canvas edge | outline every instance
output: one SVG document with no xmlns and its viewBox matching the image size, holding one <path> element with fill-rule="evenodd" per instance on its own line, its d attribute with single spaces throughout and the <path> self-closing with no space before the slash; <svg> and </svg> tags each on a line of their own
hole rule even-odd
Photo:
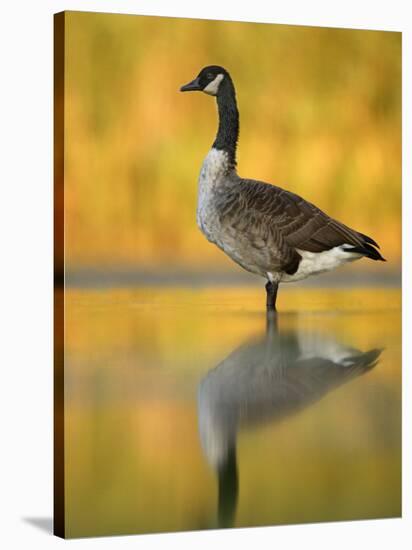
<svg viewBox="0 0 412 550">
<path fill-rule="evenodd" d="M 53 15 L 53 47 L 54 51 L 53 68 L 54 101 L 53 110 L 53 144 L 54 148 L 53 171 L 54 203 L 53 218 L 54 256 L 54 321 L 53 326 L 54 336 L 53 425 L 54 442 L 53 447 L 53 534 L 65 539 L 65 454 L 64 405 L 64 100 L 65 78 L 65 11 Z"/>
</svg>

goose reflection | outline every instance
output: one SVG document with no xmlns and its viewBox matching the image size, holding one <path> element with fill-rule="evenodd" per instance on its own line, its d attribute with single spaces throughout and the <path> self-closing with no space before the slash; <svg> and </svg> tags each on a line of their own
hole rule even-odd
<svg viewBox="0 0 412 550">
<path fill-rule="evenodd" d="M 331 390 L 372 369 L 377 363 L 381 350 L 375 349 L 364 352 L 346 346 L 333 337 L 315 333 L 309 330 L 297 330 L 282 333 L 278 331 L 276 317 L 268 317 L 265 335 L 254 341 L 246 343 L 235 350 L 203 378 L 199 386 L 198 403 L 199 428 L 201 443 L 207 460 L 218 476 L 218 527 L 231 527 L 234 522 L 239 486 L 236 452 L 236 441 L 239 428 L 256 426 L 268 421 L 275 421 L 301 410 L 320 399 Z"/>
</svg>

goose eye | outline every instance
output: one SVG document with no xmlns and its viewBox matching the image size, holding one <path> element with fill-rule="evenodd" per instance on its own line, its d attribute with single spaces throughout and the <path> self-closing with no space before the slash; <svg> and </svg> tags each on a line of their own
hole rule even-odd
<svg viewBox="0 0 412 550">
<path fill-rule="evenodd" d="M 209 80 L 212 80 L 214 77 L 213 73 L 207 73 L 207 75 L 206 75 Z"/>
</svg>

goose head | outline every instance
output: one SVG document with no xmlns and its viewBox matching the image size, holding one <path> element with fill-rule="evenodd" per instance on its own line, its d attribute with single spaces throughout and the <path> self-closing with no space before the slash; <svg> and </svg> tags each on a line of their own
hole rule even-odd
<svg viewBox="0 0 412 550">
<path fill-rule="evenodd" d="M 217 96 L 221 87 L 222 82 L 230 79 L 229 73 L 222 66 L 212 65 L 203 68 L 195 79 L 180 88 L 181 92 L 190 91 L 201 91 L 209 95 Z"/>
</svg>

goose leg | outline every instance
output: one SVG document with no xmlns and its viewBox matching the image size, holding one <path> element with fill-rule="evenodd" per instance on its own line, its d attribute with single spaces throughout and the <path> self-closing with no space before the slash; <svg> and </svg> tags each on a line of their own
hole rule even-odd
<svg viewBox="0 0 412 550">
<path fill-rule="evenodd" d="M 268 311 L 276 311 L 276 302 L 278 287 L 278 283 L 274 282 L 268 281 L 266 285 L 265 285 L 267 296 L 266 302 L 266 306 Z"/>
</svg>

